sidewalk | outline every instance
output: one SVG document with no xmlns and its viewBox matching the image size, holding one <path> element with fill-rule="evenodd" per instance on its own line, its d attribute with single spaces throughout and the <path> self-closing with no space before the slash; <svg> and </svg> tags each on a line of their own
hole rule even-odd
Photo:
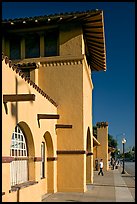
<svg viewBox="0 0 137 204">
<path fill-rule="evenodd" d="M 122 170 L 120 166 L 118 169 L 112 170 L 111 170 L 104 172 L 104 176 L 98 175 L 98 171 L 94 171 L 94 184 L 88 184 L 87 187 L 87 191 L 84 193 L 69 193 L 59 192 L 52 194 L 47 194 L 43 200 L 41 201 L 44 202 L 135 202 L 135 179 L 128 174 L 121 174 Z"/>
</svg>

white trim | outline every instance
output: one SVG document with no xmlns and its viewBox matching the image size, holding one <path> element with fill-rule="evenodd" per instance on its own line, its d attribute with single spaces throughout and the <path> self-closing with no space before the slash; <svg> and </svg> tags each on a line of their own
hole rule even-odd
<svg viewBox="0 0 137 204">
<path fill-rule="evenodd" d="M 15 186 L 13 185 L 21 183 L 28 181 L 28 171 L 27 148 L 25 137 L 19 126 L 16 126 L 14 131 L 12 135 L 11 145 L 10 150 L 10 156 L 11 156 L 18 159 L 13 161 L 10 164 L 10 170 L 11 186 Z M 25 160 L 21 160 L 22 157 L 26 157 L 26 159 Z"/>
</svg>

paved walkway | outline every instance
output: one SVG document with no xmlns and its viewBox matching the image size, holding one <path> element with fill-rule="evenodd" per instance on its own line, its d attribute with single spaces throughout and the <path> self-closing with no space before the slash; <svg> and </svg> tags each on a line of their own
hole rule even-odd
<svg viewBox="0 0 137 204">
<path fill-rule="evenodd" d="M 87 191 L 84 193 L 70 193 L 58 192 L 53 194 L 49 194 L 45 195 L 45 198 L 41 201 L 44 202 L 135 202 L 135 180 L 133 177 L 126 173 L 127 174 L 121 174 L 122 170 L 121 167 L 117 168 L 119 169 L 111 170 L 104 172 L 104 176 L 98 175 L 98 171 L 94 171 L 94 184 L 88 184 L 87 187 Z"/>
</svg>

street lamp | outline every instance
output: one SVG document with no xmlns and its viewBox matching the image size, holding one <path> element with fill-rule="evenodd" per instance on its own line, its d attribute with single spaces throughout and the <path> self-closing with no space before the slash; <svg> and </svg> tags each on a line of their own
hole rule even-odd
<svg viewBox="0 0 137 204">
<path fill-rule="evenodd" d="M 123 149 L 123 169 L 122 174 L 125 174 L 124 168 L 125 156 L 124 150 L 124 146 L 126 142 L 126 139 L 124 138 L 122 139 Z"/>
</svg>

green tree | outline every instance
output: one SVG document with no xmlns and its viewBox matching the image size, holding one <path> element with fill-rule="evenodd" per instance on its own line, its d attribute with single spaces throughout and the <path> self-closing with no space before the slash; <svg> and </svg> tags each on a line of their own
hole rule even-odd
<svg viewBox="0 0 137 204">
<path fill-rule="evenodd" d="M 115 148 L 117 148 L 117 144 L 118 145 L 116 138 L 115 140 L 112 135 L 108 134 L 108 146 Z"/>
<path fill-rule="evenodd" d="M 133 152 L 135 152 L 135 146 L 133 146 L 132 149 Z"/>
<path fill-rule="evenodd" d="M 118 144 L 116 139 L 114 139 L 112 135 L 108 134 L 108 146 L 111 147 L 115 148 L 115 151 L 113 152 L 111 152 L 111 155 L 114 159 L 117 153 L 118 153 L 117 146 Z"/>
</svg>

